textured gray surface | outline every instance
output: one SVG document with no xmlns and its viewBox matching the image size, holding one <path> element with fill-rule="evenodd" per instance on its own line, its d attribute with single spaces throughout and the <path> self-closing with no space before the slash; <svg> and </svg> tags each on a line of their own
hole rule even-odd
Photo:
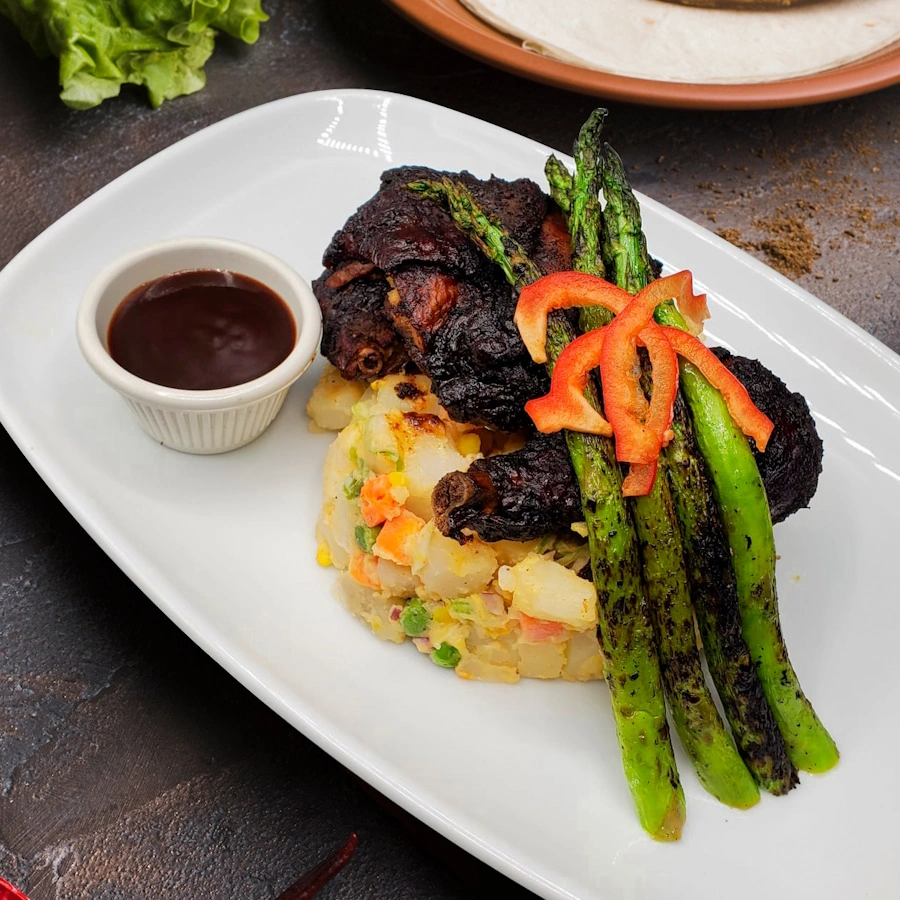
<svg viewBox="0 0 900 900">
<path fill-rule="evenodd" d="M 140 900 L 165 894 L 174 898 L 273 898 L 327 849 L 357 829 L 361 848 L 347 872 L 323 896 L 353 898 L 441 898 L 529 896 L 402 817 L 387 813 L 355 779 L 257 702 L 182 636 L 110 562 L 63 510 L 4 433 L 0 433 L 0 874 L 29 891 L 33 900 Z M 89 112 L 72 112 L 58 101 L 54 65 L 36 60 L 4 20 L 0 25 L 0 266 L 70 208 L 116 176 L 174 141 L 233 113 L 278 97 L 326 87 L 373 87 L 408 93 L 467 112 L 565 150 L 594 101 L 492 71 L 427 39 L 375 0 L 267 0 L 272 18 L 253 49 L 224 42 L 209 65 L 206 90 L 151 111 L 136 90 Z M 713 230 L 725 229 L 766 260 L 784 250 L 784 221 L 811 264 L 809 272 L 793 271 L 795 279 L 893 348 L 900 351 L 900 87 L 851 101 L 798 110 L 734 114 L 664 111 L 612 104 L 608 137 L 624 157 L 637 187 Z"/>
</svg>

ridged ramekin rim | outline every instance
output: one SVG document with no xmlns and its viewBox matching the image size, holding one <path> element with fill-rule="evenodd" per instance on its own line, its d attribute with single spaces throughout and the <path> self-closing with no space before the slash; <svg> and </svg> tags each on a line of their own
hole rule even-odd
<svg viewBox="0 0 900 900">
<path fill-rule="evenodd" d="M 82 296 L 76 318 L 76 337 L 84 359 L 102 380 L 121 394 L 141 403 L 166 411 L 205 412 L 226 411 L 264 400 L 295 382 L 310 365 L 317 355 L 322 326 L 319 305 L 309 286 L 294 269 L 274 254 L 248 243 L 220 237 L 194 236 L 161 240 L 128 251 L 99 271 Z M 257 379 L 228 388 L 197 391 L 178 389 L 158 385 L 135 376 L 113 360 L 100 338 L 96 324 L 97 309 L 112 281 L 149 257 L 191 249 L 220 251 L 250 258 L 277 273 L 291 289 L 293 296 L 282 297 L 290 308 L 297 332 L 295 346 L 283 362 Z M 235 265 L 220 266 L 234 271 Z M 184 271 L 182 266 L 171 271 Z"/>
</svg>

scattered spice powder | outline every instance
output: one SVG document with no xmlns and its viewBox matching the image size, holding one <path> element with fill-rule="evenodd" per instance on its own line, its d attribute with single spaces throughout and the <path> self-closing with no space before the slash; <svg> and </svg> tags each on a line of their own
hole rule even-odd
<svg viewBox="0 0 900 900">
<path fill-rule="evenodd" d="M 765 253 L 771 266 L 782 274 L 795 278 L 811 272 L 814 261 L 821 255 L 813 235 L 806 223 L 796 216 L 777 215 L 773 218 L 756 220 L 754 224 L 767 234 L 761 241 L 751 241 L 744 239 L 740 230 L 736 228 L 722 228 L 717 231 L 718 235 L 743 250 L 756 250 Z"/>
<path fill-rule="evenodd" d="M 814 261 L 821 255 L 812 233 L 806 223 L 795 216 L 779 216 L 769 220 L 764 220 L 756 223 L 770 235 L 759 243 L 760 249 L 767 254 L 774 269 L 789 277 L 797 277 L 811 272 Z"/>
<path fill-rule="evenodd" d="M 785 144 L 772 132 L 760 132 L 757 149 L 745 148 L 780 174 L 756 173 L 745 157 L 730 156 L 737 148 L 726 146 L 723 151 L 731 157 L 718 168 L 729 173 L 721 180 L 695 183 L 697 190 L 707 193 L 698 212 L 717 229 L 718 234 L 738 247 L 751 252 L 788 277 L 796 279 L 813 274 L 814 261 L 821 256 L 820 245 L 833 251 L 828 273 L 829 281 L 835 269 L 854 269 L 846 254 L 861 245 L 875 245 L 885 252 L 900 247 L 900 218 L 883 174 L 887 168 L 880 148 L 875 143 L 875 127 L 862 116 L 858 116 L 829 153 L 822 153 L 821 139 L 812 128 L 804 141 Z M 900 139 L 900 123 L 894 125 L 897 143 Z M 741 217 L 741 228 L 734 227 L 736 215 Z"/>
<path fill-rule="evenodd" d="M 757 244 L 751 241 L 745 240 L 740 229 L 733 227 L 724 228 L 718 229 L 716 233 L 721 237 L 735 246 L 739 248 L 747 251 L 759 249 Z"/>
</svg>

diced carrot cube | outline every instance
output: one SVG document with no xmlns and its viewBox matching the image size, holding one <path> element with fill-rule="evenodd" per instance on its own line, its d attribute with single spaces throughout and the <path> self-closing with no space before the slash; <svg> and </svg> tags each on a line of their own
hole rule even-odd
<svg viewBox="0 0 900 900">
<path fill-rule="evenodd" d="M 360 507 L 363 519 L 368 527 L 374 527 L 389 519 L 396 517 L 402 510 L 402 506 L 397 500 L 392 491 L 393 486 L 389 475 L 383 474 L 371 477 L 363 484 L 360 494 Z"/>
<path fill-rule="evenodd" d="M 530 643 L 561 639 L 566 635 L 566 627 L 561 623 L 532 617 L 520 611 L 518 614 L 522 639 Z"/>
<path fill-rule="evenodd" d="M 410 548 L 410 540 L 420 532 L 425 524 L 424 520 L 407 511 L 403 510 L 395 517 L 386 521 L 378 535 L 373 548 L 374 554 L 399 564 L 407 566 L 411 564 Z"/>
<path fill-rule="evenodd" d="M 350 576 L 361 585 L 377 590 L 381 589 L 381 584 L 377 572 L 377 560 L 373 557 L 364 553 L 357 553 L 351 557 L 348 569 Z"/>
</svg>

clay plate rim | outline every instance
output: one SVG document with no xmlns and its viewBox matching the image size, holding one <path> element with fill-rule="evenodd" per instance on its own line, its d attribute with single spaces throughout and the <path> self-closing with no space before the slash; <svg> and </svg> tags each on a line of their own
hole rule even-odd
<svg viewBox="0 0 900 900">
<path fill-rule="evenodd" d="M 730 110 L 737 109 L 761 109 L 802 105 L 846 98 L 900 83 L 900 40 L 862 59 L 817 74 L 774 82 L 733 84 L 675 83 L 621 76 L 581 67 L 546 57 L 522 48 L 515 39 L 503 34 L 480 20 L 457 0 L 386 0 L 396 11 L 433 37 L 483 62 L 512 73 L 557 87 L 595 96 L 633 103 L 681 108 Z"/>
</svg>

